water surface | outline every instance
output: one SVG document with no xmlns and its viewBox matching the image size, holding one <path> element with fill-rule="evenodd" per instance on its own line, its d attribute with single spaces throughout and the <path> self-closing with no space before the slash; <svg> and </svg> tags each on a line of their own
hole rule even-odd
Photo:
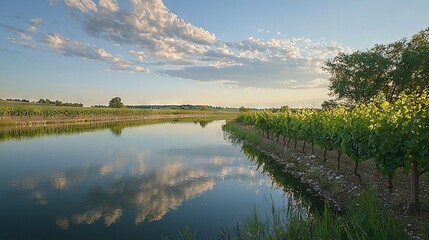
<svg viewBox="0 0 429 240">
<path fill-rule="evenodd" d="M 299 183 L 294 183 L 294 179 L 279 173 L 277 166 L 255 161 L 255 151 L 239 144 L 232 144 L 221 130 L 224 121 L 216 121 L 209 123 L 167 123 L 139 126 L 90 130 L 86 129 L 78 134 L 69 131 L 56 133 L 50 129 L 50 134 L 33 134 L 22 138 L 18 136 L 5 138 L 0 141 L 0 214 L 0 239 L 161 239 L 162 236 L 177 240 L 178 231 L 187 227 L 197 232 L 198 239 L 210 238 L 217 239 L 219 227 L 232 229 L 249 215 L 253 207 L 263 216 L 268 211 L 272 201 L 276 207 L 286 206 L 289 198 L 299 190 Z"/>
</svg>

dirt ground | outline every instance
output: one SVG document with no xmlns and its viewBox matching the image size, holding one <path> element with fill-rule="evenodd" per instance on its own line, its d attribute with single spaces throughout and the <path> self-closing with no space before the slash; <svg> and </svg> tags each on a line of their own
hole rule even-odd
<svg viewBox="0 0 429 240">
<path fill-rule="evenodd" d="M 261 151 L 277 160 L 279 163 L 285 166 L 285 171 L 290 172 L 313 187 L 312 192 L 323 197 L 332 203 L 338 209 L 344 208 L 350 201 L 358 196 L 371 187 L 375 188 L 378 194 L 379 205 L 383 208 L 391 209 L 397 217 L 403 219 L 407 225 L 407 230 L 414 239 L 429 239 L 428 231 L 429 227 L 429 174 L 425 174 L 420 177 L 420 193 L 421 211 L 413 215 L 408 213 L 409 184 L 410 180 L 409 176 L 404 174 L 402 170 L 399 170 L 393 180 L 393 190 L 391 194 L 388 189 L 388 178 L 380 174 L 376 169 L 372 161 L 368 160 L 359 164 L 358 173 L 361 175 L 362 183 L 359 183 L 359 179 L 353 172 L 355 164 L 348 156 L 342 154 L 340 161 L 340 169 L 337 171 L 337 159 L 338 153 L 335 151 L 327 151 L 327 162 L 323 161 L 324 150 L 315 145 L 313 155 L 311 143 L 306 145 L 302 153 L 303 142 L 298 141 L 296 148 L 294 148 L 294 140 L 290 141 L 289 146 L 283 143 L 283 137 L 280 137 L 278 143 L 276 137 L 269 139 L 264 135 L 259 133 L 262 139 L 262 143 L 256 146 Z M 251 126 L 238 125 L 240 128 L 258 133 Z"/>
</svg>

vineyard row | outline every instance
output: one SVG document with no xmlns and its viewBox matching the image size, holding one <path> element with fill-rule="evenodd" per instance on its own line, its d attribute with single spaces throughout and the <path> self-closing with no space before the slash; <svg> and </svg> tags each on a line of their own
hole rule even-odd
<svg viewBox="0 0 429 240">
<path fill-rule="evenodd" d="M 419 177 L 429 171 L 429 98 L 427 94 L 419 95 L 403 95 L 393 104 L 388 103 L 383 95 L 376 96 L 369 104 L 357 104 L 351 109 L 340 107 L 327 110 L 303 109 L 293 111 L 288 109 L 278 112 L 267 111 L 242 113 L 235 121 L 254 126 L 262 131 L 269 137 L 282 137 L 285 144 L 289 144 L 292 139 L 295 143 L 295 148 L 298 140 L 311 145 L 316 144 L 325 149 L 324 158 L 326 162 L 326 151 L 335 149 L 338 153 L 338 167 L 340 167 L 340 158 L 343 153 L 347 154 L 355 163 L 354 172 L 361 182 L 361 176 L 358 171 L 359 163 L 366 160 L 372 160 L 379 171 L 389 178 L 389 191 L 393 190 L 392 179 L 399 168 L 411 176 L 410 187 L 410 210 L 419 210 Z"/>
</svg>

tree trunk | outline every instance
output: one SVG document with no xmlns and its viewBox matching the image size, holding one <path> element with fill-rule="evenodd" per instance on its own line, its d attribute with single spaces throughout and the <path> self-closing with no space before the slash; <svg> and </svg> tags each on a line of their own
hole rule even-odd
<svg viewBox="0 0 429 240">
<path fill-rule="evenodd" d="M 341 170 L 340 169 L 340 160 L 342 153 L 343 152 L 339 152 L 337 159 L 337 171 Z"/>
<path fill-rule="evenodd" d="M 392 89 L 390 96 L 388 100 L 390 103 L 393 103 L 393 96 L 395 95 L 396 87 L 397 89 L 397 85 L 396 83 Z"/>
<path fill-rule="evenodd" d="M 296 150 L 297 144 L 297 139 L 295 139 L 294 147 Z"/>
<path fill-rule="evenodd" d="M 277 142 L 279 142 L 279 136 L 281 135 L 277 135 L 276 143 Z"/>
<path fill-rule="evenodd" d="M 325 163 L 327 160 L 326 156 L 327 154 L 327 149 L 325 149 L 324 152 L 323 158 L 324 158 L 323 162 Z"/>
<path fill-rule="evenodd" d="M 355 161 L 354 174 L 358 177 L 360 185 L 362 182 L 361 175 L 357 172 L 358 168 L 358 162 L 356 159 Z"/>
<path fill-rule="evenodd" d="M 283 139 L 283 145 L 286 145 L 286 136 L 284 134 Z"/>
<path fill-rule="evenodd" d="M 388 182 L 389 186 L 388 184 L 389 192 L 392 193 L 393 193 L 393 183 L 392 179 L 393 181 L 393 176 L 388 176 Z"/>
<path fill-rule="evenodd" d="M 287 146 L 289 146 L 291 139 L 291 137 L 289 137 L 287 144 Z"/>
<path fill-rule="evenodd" d="M 314 141 L 312 144 L 312 155 L 314 155 Z"/>
<path fill-rule="evenodd" d="M 417 165 L 416 161 L 411 161 L 411 184 L 409 212 L 410 213 L 414 213 L 419 210 L 419 176 L 417 172 Z"/>
<path fill-rule="evenodd" d="M 306 141 L 304 141 L 302 149 L 302 153 L 306 153 L 305 152 Z"/>
</svg>

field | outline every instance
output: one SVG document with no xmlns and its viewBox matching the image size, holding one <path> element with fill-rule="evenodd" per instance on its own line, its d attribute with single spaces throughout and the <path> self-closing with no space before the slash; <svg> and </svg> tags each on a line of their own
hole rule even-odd
<svg viewBox="0 0 429 240">
<path fill-rule="evenodd" d="M 221 116 L 223 115 L 227 117 L 237 115 L 233 112 L 229 112 L 210 110 L 195 110 L 173 109 L 141 109 L 119 108 L 105 108 L 83 107 L 60 107 L 49 105 L 33 103 L 26 103 L 10 101 L 0 101 L 0 126 L 5 125 L 33 125 L 57 123 L 84 122 L 90 122 L 129 121 L 135 121 L 149 119 L 166 119 L 181 118 L 200 117 Z"/>
</svg>

